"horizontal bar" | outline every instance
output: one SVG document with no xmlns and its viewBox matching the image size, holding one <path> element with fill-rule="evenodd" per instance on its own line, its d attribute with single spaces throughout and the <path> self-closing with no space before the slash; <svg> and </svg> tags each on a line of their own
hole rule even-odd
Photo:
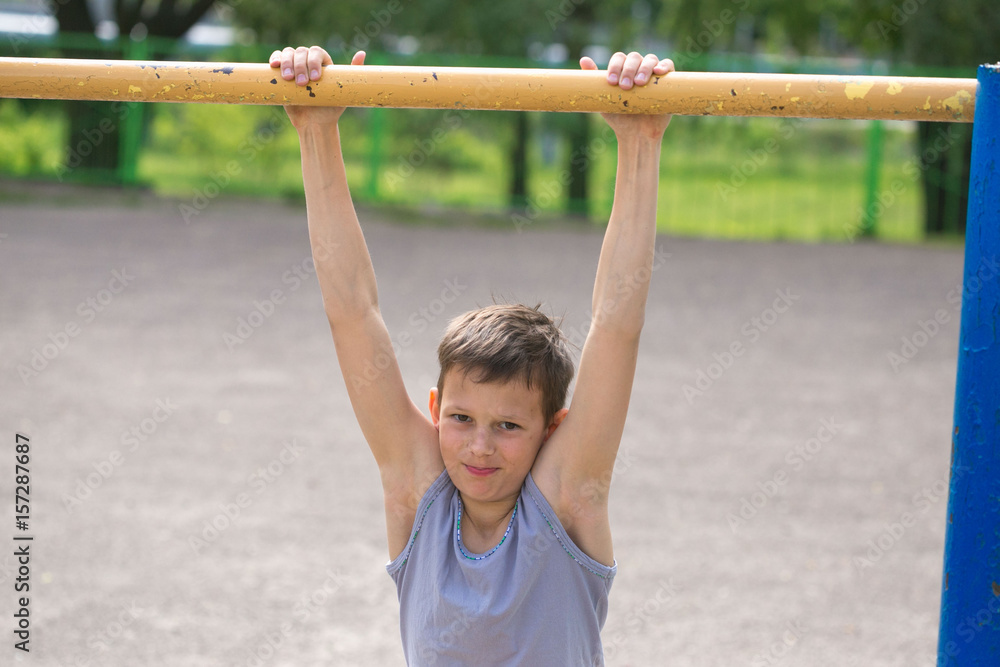
<svg viewBox="0 0 1000 667">
<path fill-rule="evenodd" d="M 50 99 L 116 100 L 134 102 L 198 102 L 205 103 L 509 110 L 782 117 L 972 122 L 977 88 L 976 79 L 869 76 L 674 72 L 628 91 L 609 85 L 601 71 L 495 68 L 371 66 L 332 65 L 325 68 L 322 79 L 302 88 L 282 79 L 275 68 L 259 63 L 211 63 L 11 58 L 0 58 L 0 97 Z"/>
</svg>

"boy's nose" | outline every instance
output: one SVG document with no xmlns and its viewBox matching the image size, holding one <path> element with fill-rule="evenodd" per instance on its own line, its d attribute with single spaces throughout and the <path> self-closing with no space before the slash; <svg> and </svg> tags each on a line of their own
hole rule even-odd
<svg viewBox="0 0 1000 667">
<path fill-rule="evenodd" d="M 470 450 L 477 454 L 491 454 L 493 450 L 492 440 L 487 430 L 485 429 L 477 429 L 473 435 L 470 445 Z"/>
</svg>

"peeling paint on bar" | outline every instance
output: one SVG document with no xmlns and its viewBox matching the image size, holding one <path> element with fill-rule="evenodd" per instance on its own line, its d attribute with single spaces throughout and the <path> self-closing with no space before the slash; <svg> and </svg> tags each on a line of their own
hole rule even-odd
<svg viewBox="0 0 1000 667">
<path fill-rule="evenodd" d="M 653 79 L 652 84 L 609 95 L 605 74 L 600 71 L 445 67 L 440 68 L 336 65 L 325 67 L 324 78 L 303 88 L 278 77 L 276 70 L 263 63 L 194 63 L 52 59 L 0 58 L 0 97 L 56 99 L 118 100 L 153 102 L 200 102 L 234 104 L 296 104 L 320 106 L 388 106 L 400 108 L 454 108 L 570 112 L 667 113 L 690 115 L 757 116 L 969 122 L 973 121 L 977 83 L 974 79 L 860 76 L 677 72 Z"/>
</svg>

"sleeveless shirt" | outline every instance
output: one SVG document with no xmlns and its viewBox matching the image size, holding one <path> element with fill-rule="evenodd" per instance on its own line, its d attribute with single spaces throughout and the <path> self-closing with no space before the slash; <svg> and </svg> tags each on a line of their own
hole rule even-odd
<svg viewBox="0 0 1000 667">
<path fill-rule="evenodd" d="M 607 616 L 608 594 L 618 567 L 604 565 L 584 554 L 570 538 L 529 474 L 525 480 L 506 534 L 497 546 L 484 554 L 473 553 L 461 542 L 457 525 L 461 505 L 458 491 L 445 470 L 421 498 L 407 547 L 385 567 L 396 584 L 400 607 L 400 625 L 405 657 L 410 667 L 489 665 L 543 665 L 549 667 L 603 666 L 604 662 L 600 633 Z"/>
</svg>

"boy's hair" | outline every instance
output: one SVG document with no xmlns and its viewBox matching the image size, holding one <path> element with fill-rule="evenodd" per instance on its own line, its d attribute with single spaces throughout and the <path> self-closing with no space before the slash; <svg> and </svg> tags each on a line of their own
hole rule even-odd
<svg viewBox="0 0 1000 667">
<path fill-rule="evenodd" d="M 553 320 L 539 310 L 540 304 L 533 308 L 518 304 L 496 304 L 468 312 L 450 322 L 437 349 L 441 369 L 437 384 L 439 396 L 443 396 L 445 374 L 453 368 L 467 373 L 474 382 L 507 382 L 520 379 L 530 388 L 538 386 L 542 394 L 542 409 L 547 423 L 565 404 L 567 392 L 575 370 L 567 340 Z"/>
</svg>

